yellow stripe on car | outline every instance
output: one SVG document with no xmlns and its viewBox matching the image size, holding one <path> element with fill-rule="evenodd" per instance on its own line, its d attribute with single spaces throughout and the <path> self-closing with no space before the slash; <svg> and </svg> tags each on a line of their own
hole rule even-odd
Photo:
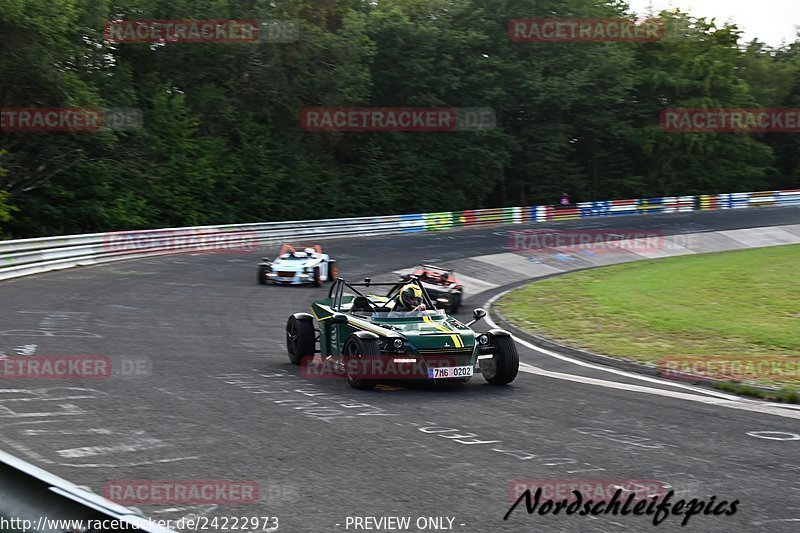
<svg viewBox="0 0 800 533">
<path fill-rule="evenodd" d="M 440 331 L 448 333 L 452 333 L 452 329 L 449 329 L 443 325 L 433 320 L 432 316 L 423 316 L 423 320 L 428 323 L 432 324 Z M 464 347 L 463 339 L 457 334 L 451 334 L 450 336 L 454 343 L 457 348 Z"/>
<path fill-rule="evenodd" d="M 352 316 L 349 319 L 349 324 L 357 328 L 365 330 L 385 337 L 386 333 L 384 331 L 373 329 L 358 322 L 352 320 Z"/>
</svg>

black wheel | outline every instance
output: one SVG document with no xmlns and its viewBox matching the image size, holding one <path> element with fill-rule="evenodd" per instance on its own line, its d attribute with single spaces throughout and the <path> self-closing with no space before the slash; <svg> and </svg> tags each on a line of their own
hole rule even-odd
<svg viewBox="0 0 800 533">
<path fill-rule="evenodd" d="M 269 267 L 267 267 L 262 265 L 258 267 L 258 283 L 261 284 L 267 284 L 267 280 L 266 275 L 270 270 Z"/>
<path fill-rule="evenodd" d="M 347 340 L 343 348 L 343 355 L 345 370 L 348 382 L 351 387 L 360 390 L 366 390 L 374 388 L 378 383 L 379 379 L 370 379 L 370 375 L 373 367 L 372 362 L 379 360 L 380 354 L 378 339 L 362 339 L 352 334 Z"/>
<path fill-rule="evenodd" d="M 309 357 L 314 358 L 316 337 L 312 320 L 306 319 L 298 319 L 293 316 L 288 319 L 286 330 L 286 343 L 288 355 L 290 360 L 293 364 L 300 365 L 303 359 Z"/>
<path fill-rule="evenodd" d="M 494 353 L 492 359 L 482 359 L 480 363 L 481 367 L 481 372 L 488 383 L 494 385 L 505 385 L 513 381 L 517 377 L 519 366 L 519 360 L 516 346 L 513 340 L 510 336 L 493 336 L 491 340 L 494 346 Z"/>
<path fill-rule="evenodd" d="M 321 272 L 319 268 L 320 267 L 315 267 L 313 273 L 313 286 L 318 287 L 322 286 L 321 276 Z"/>
<path fill-rule="evenodd" d="M 328 267 L 328 281 L 332 282 L 338 278 L 338 266 L 336 260 L 329 260 Z"/>
<path fill-rule="evenodd" d="M 449 308 L 449 314 L 456 314 L 458 311 L 461 303 L 462 293 L 458 293 L 451 296 Z"/>
</svg>

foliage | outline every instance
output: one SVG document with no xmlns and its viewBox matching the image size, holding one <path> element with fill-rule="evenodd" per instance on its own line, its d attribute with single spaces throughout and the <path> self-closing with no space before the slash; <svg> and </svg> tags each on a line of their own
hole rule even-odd
<svg viewBox="0 0 800 533">
<path fill-rule="evenodd" d="M 125 0 L 0 0 L 0 73 L 1 107 L 122 107 L 142 110 L 144 128 L 128 131 L 23 133 L 0 132 L 0 147 L 6 151 L 0 162 L 0 236 L 15 237 L 170 226 L 448 210 L 556 202 L 563 190 L 580 200 L 800 187 L 800 136 L 783 134 L 678 134 L 661 131 L 658 114 L 666 107 L 800 107 L 800 39 L 776 50 L 757 42 L 742 43 L 738 29 L 673 11 L 661 13 L 670 37 L 655 43 L 513 43 L 507 35 L 508 19 L 528 17 L 612 18 L 630 15 L 624 3 L 595 0 L 250 0 L 246 2 Z M 486 131 L 378 133 L 310 132 L 301 129 L 300 114 L 305 107 L 492 107 L 498 127 Z M 292 21 L 300 34 L 295 42 L 134 44 L 106 42 L 102 32 L 107 21 L 123 19 L 222 19 Z"/>
</svg>

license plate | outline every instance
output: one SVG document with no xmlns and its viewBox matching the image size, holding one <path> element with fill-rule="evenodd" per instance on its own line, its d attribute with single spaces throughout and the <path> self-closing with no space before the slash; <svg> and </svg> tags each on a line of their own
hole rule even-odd
<svg viewBox="0 0 800 533">
<path fill-rule="evenodd" d="M 444 367 L 428 368 L 428 375 L 429 379 L 444 379 L 470 377 L 473 376 L 473 366 L 456 366 L 454 367 Z"/>
</svg>

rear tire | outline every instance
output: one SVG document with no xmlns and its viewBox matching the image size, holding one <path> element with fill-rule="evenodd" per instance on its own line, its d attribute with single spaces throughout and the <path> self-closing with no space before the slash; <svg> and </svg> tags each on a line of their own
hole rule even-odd
<svg viewBox="0 0 800 533">
<path fill-rule="evenodd" d="M 355 335 L 351 335 L 344 344 L 343 349 L 343 355 L 346 377 L 351 387 L 360 390 L 367 390 L 372 389 L 378 384 L 379 380 L 361 377 L 363 373 L 359 370 L 364 367 L 373 368 L 372 361 L 380 359 L 380 351 L 378 339 L 362 339 Z"/>
<path fill-rule="evenodd" d="M 322 286 L 321 275 L 321 273 L 319 267 L 315 267 L 313 273 L 313 286 L 318 287 Z"/>
<path fill-rule="evenodd" d="M 335 281 L 338 277 L 338 266 L 336 260 L 329 260 L 328 267 L 328 281 Z"/>
<path fill-rule="evenodd" d="M 517 377 L 519 366 L 519 360 L 516 345 L 510 336 L 499 336 L 491 338 L 495 349 L 493 356 L 489 365 L 493 371 L 488 373 L 483 373 L 483 368 L 481 368 L 484 377 L 489 384 L 496 385 L 505 385 L 513 381 Z"/>
<path fill-rule="evenodd" d="M 316 336 L 312 320 L 306 319 L 299 319 L 293 316 L 288 319 L 286 327 L 286 343 L 288 355 L 291 362 L 296 365 L 300 365 L 304 358 L 313 358 L 315 352 Z"/>
</svg>

